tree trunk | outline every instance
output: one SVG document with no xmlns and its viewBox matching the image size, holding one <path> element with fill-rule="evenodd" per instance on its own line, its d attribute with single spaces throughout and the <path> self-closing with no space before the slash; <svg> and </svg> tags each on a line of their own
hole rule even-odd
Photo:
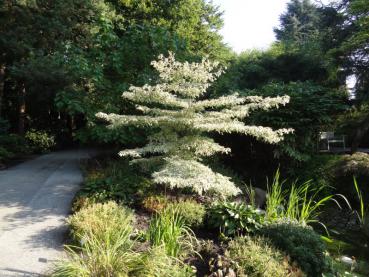
<svg viewBox="0 0 369 277">
<path fill-rule="evenodd" d="M 369 115 L 367 115 L 367 116 L 360 125 L 355 132 L 351 146 L 351 153 L 354 153 L 358 151 L 358 148 L 364 136 L 369 130 Z"/>
<path fill-rule="evenodd" d="M 21 88 L 19 94 L 19 99 L 18 118 L 18 134 L 20 135 L 24 135 L 25 131 L 25 126 L 26 108 L 26 90 L 25 85 L 26 84 L 22 83 Z"/>
<path fill-rule="evenodd" d="M 74 138 L 73 137 L 74 130 L 76 129 L 75 120 L 74 116 L 72 115 L 68 115 L 67 119 L 67 123 L 69 132 L 70 139 Z"/>
<path fill-rule="evenodd" d="M 1 119 L 2 110 L 3 100 L 5 85 L 5 64 L 0 64 L 0 117 Z"/>
</svg>

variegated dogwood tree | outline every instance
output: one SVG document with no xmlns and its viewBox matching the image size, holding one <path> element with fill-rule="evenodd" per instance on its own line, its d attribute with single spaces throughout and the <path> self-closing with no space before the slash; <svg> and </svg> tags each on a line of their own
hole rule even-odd
<svg viewBox="0 0 369 277">
<path fill-rule="evenodd" d="M 273 144 L 280 142 L 285 134 L 292 132 L 292 129 L 282 129 L 274 130 L 269 127 L 245 125 L 243 121 L 254 110 L 267 110 L 287 104 L 289 100 L 289 96 L 271 97 L 264 98 L 259 96 L 240 97 L 236 92 L 232 95 L 211 99 L 202 99 L 202 97 L 212 83 L 221 75 L 222 71 L 217 63 L 204 59 L 199 63 L 180 62 L 175 60 L 174 54 L 170 53 L 168 57 L 160 56 L 157 61 L 153 61 L 152 65 L 159 72 L 159 81 L 154 85 L 145 85 L 141 87 L 131 86 L 122 96 L 126 99 L 136 104 L 139 115 L 125 115 L 100 113 L 96 116 L 109 122 L 109 127 L 114 128 L 125 125 L 133 125 L 146 128 L 151 127 L 159 131 L 149 136 L 147 145 L 140 148 L 122 150 L 119 155 L 125 157 L 130 157 L 137 161 L 153 162 L 160 159 L 164 162 L 162 167 L 152 174 L 154 183 L 164 184 L 174 188 L 190 188 L 197 193 L 214 192 L 224 197 L 236 195 L 240 192 L 239 188 L 227 177 L 215 172 L 209 167 L 203 163 L 203 158 L 219 153 L 229 154 L 231 150 L 215 142 L 209 135 L 213 132 L 220 133 L 239 133 L 254 137 L 265 142 Z"/>
</svg>

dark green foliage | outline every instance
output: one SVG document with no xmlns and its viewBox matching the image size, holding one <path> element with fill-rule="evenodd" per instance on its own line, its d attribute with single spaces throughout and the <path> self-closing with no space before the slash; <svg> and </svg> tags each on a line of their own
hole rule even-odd
<svg viewBox="0 0 369 277">
<path fill-rule="evenodd" d="M 244 233 L 252 233 L 259 229 L 262 225 L 264 216 L 261 210 L 256 209 L 252 206 L 241 203 L 231 202 L 221 202 L 213 204 L 209 207 L 207 213 L 209 227 L 218 228 L 223 235 L 230 236 L 238 235 Z"/>
<path fill-rule="evenodd" d="M 275 128 L 292 128 L 295 130 L 293 134 L 286 135 L 284 141 L 277 145 L 269 145 L 258 142 L 250 138 L 246 138 L 236 135 L 227 135 L 224 137 L 217 137 L 218 142 L 232 148 L 232 156 L 224 158 L 238 173 L 244 175 L 245 180 L 253 182 L 253 185 L 261 187 L 265 184 L 265 175 L 271 176 L 275 170 L 276 167 L 280 166 L 282 172 L 293 176 L 293 171 L 300 167 L 309 166 L 309 161 L 317 152 L 319 132 L 325 130 L 335 130 L 336 121 L 340 114 L 348 109 L 347 100 L 345 92 L 341 90 L 331 89 L 310 81 L 308 82 L 292 82 L 287 84 L 279 83 L 271 83 L 254 90 L 244 90 L 245 95 L 257 95 L 271 97 L 282 95 L 287 95 L 291 96 L 290 103 L 281 109 L 271 111 L 266 115 L 262 113 L 254 113 L 248 120 L 257 125 L 271 126 Z M 305 181 L 311 179 L 316 176 L 310 176 L 308 179 L 302 178 Z M 293 179 L 300 177 L 295 175 Z"/>
<path fill-rule="evenodd" d="M 301 180 L 312 180 L 311 184 L 318 188 L 325 187 L 324 190 L 327 194 L 343 194 L 349 201 L 351 205 L 355 205 L 357 202 L 356 192 L 353 183 L 353 177 L 355 176 L 363 191 L 363 195 L 366 202 L 369 196 L 368 182 L 369 174 L 369 154 L 358 152 L 351 155 L 343 155 L 325 154 L 315 155 L 310 159 L 299 166 L 290 171 L 289 178 L 294 179 L 298 178 Z"/>
<path fill-rule="evenodd" d="M 292 50 L 294 51 L 287 50 L 283 44 L 274 44 L 271 48 L 265 51 L 256 50 L 246 51 L 242 53 L 233 60 L 225 74 L 221 76 L 216 89 L 217 94 L 229 93 L 229 91 L 251 89 L 257 89 L 271 82 L 281 82 L 286 83 L 290 82 L 307 81 L 312 81 L 320 84 L 326 82 L 329 77 L 329 73 L 323 60 L 318 56 L 311 56 L 308 52 Z"/>
<path fill-rule="evenodd" d="M 287 5 L 287 11 L 280 16 L 280 27 L 274 29 L 277 39 L 285 44 L 290 48 L 301 48 L 308 51 L 320 52 L 319 46 L 322 39 L 322 31 L 324 28 L 323 20 L 325 19 L 324 12 L 323 14 L 324 9 L 317 6 L 313 1 L 307 0 L 292 0 Z"/>
<path fill-rule="evenodd" d="M 308 160 L 293 168 L 289 170 L 288 175 L 289 179 L 297 179 L 305 181 L 306 180 L 312 180 L 311 184 L 315 185 L 318 187 L 324 187 L 331 190 L 331 192 L 335 193 L 332 181 L 333 176 L 331 170 L 329 170 L 341 157 L 340 155 L 328 154 L 315 154 Z"/>
<path fill-rule="evenodd" d="M 368 101 L 369 75 L 369 57 L 368 45 L 369 29 L 369 6 L 366 0 L 341 0 L 326 6 L 322 4 L 319 6 L 311 1 L 307 0 L 293 0 L 288 5 L 288 9 L 281 17 L 281 27 L 275 30 L 278 39 L 290 49 L 307 52 L 311 56 L 322 60 L 329 75 L 328 84 L 344 85 L 348 77 L 354 80 L 352 91 L 355 95 L 354 104 L 354 109 L 361 109 L 362 105 L 366 105 Z M 356 152 L 360 144 L 365 141 L 365 136 L 369 130 L 369 116 L 367 112 L 364 116 L 349 127 L 350 133 L 352 133 L 352 151 Z"/>
<path fill-rule="evenodd" d="M 7 134 L 8 130 L 9 130 L 10 126 L 9 122 L 7 120 L 0 118 L 0 136 L 3 135 Z"/>
<path fill-rule="evenodd" d="M 101 169 L 101 173 L 94 175 L 98 175 L 87 179 L 80 192 L 79 193 L 78 197 L 84 198 L 86 197 L 94 199 L 97 202 L 104 202 L 110 200 L 114 200 L 128 204 L 134 204 L 141 198 L 146 195 L 151 186 L 150 179 L 146 178 L 141 174 L 138 171 L 134 166 L 129 165 L 128 161 L 124 160 L 115 161 L 109 162 L 106 168 Z"/>
<path fill-rule="evenodd" d="M 155 79 L 150 62 L 160 54 L 170 51 L 176 52 L 178 57 L 189 59 L 197 59 L 205 54 L 225 62 L 230 51 L 222 42 L 222 38 L 218 33 L 222 25 L 221 13 L 215 5 L 204 0 L 167 1 L 163 0 L 148 1 L 144 0 L 122 1 L 92 0 L 19 1 L 5 0 L 0 3 L 0 89 L 0 113 L 8 118 L 13 130 L 44 129 L 51 130 L 63 142 L 77 138 L 84 142 L 95 141 L 106 143 L 117 140 L 125 144 L 142 142 L 145 136 L 133 137 L 130 129 L 119 130 L 119 134 L 100 128 L 93 128 L 96 124 L 94 116 L 97 111 L 114 112 L 119 113 L 131 107 L 128 103 L 121 103 L 121 95 L 131 84 L 140 85 Z M 87 127 L 76 137 L 76 130 Z"/>
<path fill-rule="evenodd" d="M 327 264 L 324 253 L 326 249 L 324 244 L 319 235 L 315 233 L 313 229 L 293 224 L 286 224 L 283 223 L 279 224 L 275 224 L 263 226 L 260 231 L 260 234 L 270 239 L 273 245 L 278 249 L 285 252 L 290 257 L 292 261 L 297 263 L 300 268 L 309 276 L 313 277 L 320 276 L 326 268 Z"/>
<path fill-rule="evenodd" d="M 3 162 L 13 157 L 15 155 L 11 152 L 10 152 L 6 149 L 5 148 L 0 146 L 0 162 Z"/>
<path fill-rule="evenodd" d="M 26 140 L 22 137 L 18 135 L 14 134 L 2 134 L 4 135 L 0 135 L 0 146 L 3 150 L 2 151 L 2 161 L 7 161 L 7 160 L 16 156 L 21 156 L 25 154 L 28 154 L 32 152 L 32 150 L 27 144 Z"/>
<path fill-rule="evenodd" d="M 332 185 L 335 189 L 341 193 L 345 194 L 350 200 L 356 200 L 356 191 L 352 185 L 354 176 L 357 180 L 363 190 L 363 195 L 366 202 L 369 197 L 369 158 L 369 154 L 360 152 L 351 155 L 343 155 L 332 164 L 328 167 L 328 171 L 331 177 L 330 180 Z"/>
<path fill-rule="evenodd" d="M 348 107 L 346 103 L 347 97 L 344 91 L 337 90 L 326 88 L 311 82 L 299 82 L 287 84 L 273 83 L 267 85 L 256 91 L 249 91 L 248 94 L 272 97 L 279 95 L 289 95 L 291 98 L 290 103 L 283 109 L 275 110 L 267 115 L 260 113 L 255 116 L 251 119 L 259 124 L 265 124 L 277 128 L 292 128 L 295 130 L 293 135 L 287 136 L 283 143 L 275 150 L 275 155 L 284 155 L 290 156 L 297 160 L 305 160 L 313 153 L 317 151 L 317 144 L 319 133 L 323 128 L 333 128 L 338 115 L 345 111 Z"/>
</svg>

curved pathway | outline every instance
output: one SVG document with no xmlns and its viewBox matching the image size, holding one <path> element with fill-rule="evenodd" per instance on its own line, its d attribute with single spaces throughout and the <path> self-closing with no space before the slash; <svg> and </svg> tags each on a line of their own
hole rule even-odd
<svg viewBox="0 0 369 277">
<path fill-rule="evenodd" d="M 67 233 L 65 220 L 69 213 L 71 201 L 83 179 L 79 166 L 80 159 L 88 159 L 92 152 L 84 150 L 63 151 L 47 154 L 0 172 L 0 276 L 39 276 L 47 271 L 53 263 L 62 256 L 62 245 Z"/>
</svg>

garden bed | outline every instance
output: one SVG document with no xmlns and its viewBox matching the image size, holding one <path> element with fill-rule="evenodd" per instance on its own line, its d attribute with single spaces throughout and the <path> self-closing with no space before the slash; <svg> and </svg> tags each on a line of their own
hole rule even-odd
<svg viewBox="0 0 369 277">
<path fill-rule="evenodd" d="M 333 241 L 325 242 L 312 228 L 296 222 L 288 222 L 282 218 L 267 221 L 265 213 L 246 203 L 227 201 L 217 201 L 211 196 L 196 196 L 185 190 L 170 190 L 164 187 L 154 186 L 146 175 L 141 173 L 126 160 L 116 160 L 109 157 L 102 157 L 89 161 L 85 166 L 85 183 L 75 199 L 73 206 L 73 214 L 70 220 L 72 247 L 68 248 L 69 262 L 65 261 L 57 265 L 53 276 L 78 276 L 82 271 L 87 273 L 83 276 L 131 276 L 315 276 L 367 276 L 367 266 L 359 259 L 354 266 L 348 265 L 340 260 L 343 255 L 350 252 L 341 248 L 342 244 L 334 245 Z M 110 243 L 126 233 L 125 241 L 118 248 Z M 111 257 L 123 257 L 116 260 Z M 112 256 L 108 259 L 106 253 Z"/>
</svg>

